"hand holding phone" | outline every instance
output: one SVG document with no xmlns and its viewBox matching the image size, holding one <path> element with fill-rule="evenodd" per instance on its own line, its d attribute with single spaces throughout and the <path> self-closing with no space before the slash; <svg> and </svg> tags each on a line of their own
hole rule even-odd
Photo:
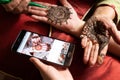
<svg viewBox="0 0 120 80">
<path fill-rule="evenodd" d="M 43 61 L 50 63 L 55 64 L 66 67 L 70 66 L 70 65 L 72 61 L 74 51 L 75 47 L 75 45 L 71 43 L 60 40 L 53 38 L 42 35 L 32 32 L 24 30 L 22 30 L 18 36 L 14 44 L 13 45 L 12 50 L 20 54 L 22 54 L 35 57 Z"/>
</svg>

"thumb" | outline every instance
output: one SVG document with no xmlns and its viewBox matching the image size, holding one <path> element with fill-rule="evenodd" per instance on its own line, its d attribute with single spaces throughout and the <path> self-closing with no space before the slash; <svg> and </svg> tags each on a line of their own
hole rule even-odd
<svg viewBox="0 0 120 80">
<path fill-rule="evenodd" d="M 107 53 L 108 47 L 108 43 L 101 51 L 98 56 L 98 60 L 97 61 L 99 65 L 103 63 L 104 61 L 104 59 Z"/>
<path fill-rule="evenodd" d="M 31 57 L 30 60 L 36 67 L 40 72 L 45 72 L 47 69 L 47 65 L 42 62 L 38 59 L 33 57 Z"/>
<path fill-rule="evenodd" d="M 73 8 L 71 4 L 66 0 L 59 0 L 63 6 L 71 8 Z"/>
<path fill-rule="evenodd" d="M 107 28 L 109 32 L 115 41 L 116 42 L 119 44 L 120 44 L 120 38 L 119 34 L 120 36 L 120 31 L 118 31 L 117 27 L 114 22 L 110 19 L 104 18 L 100 19 L 103 20 L 106 28 Z"/>
<path fill-rule="evenodd" d="M 118 43 L 120 46 L 120 35 L 119 37 L 120 33 L 120 30 L 119 32 L 116 26 L 112 26 L 108 29 L 109 31 L 116 43 Z"/>
</svg>

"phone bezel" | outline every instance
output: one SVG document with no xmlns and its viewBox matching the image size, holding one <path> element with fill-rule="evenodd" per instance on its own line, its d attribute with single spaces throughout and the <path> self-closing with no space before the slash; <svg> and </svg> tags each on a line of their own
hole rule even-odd
<svg viewBox="0 0 120 80">
<path fill-rule="evenodd" d="M 60 66 L 65 67 L 69 67 L 70 66 L 72 61 L 75 48 L 75 44 L 69 42 L 67 42 L 71 44 L 70 45 L 68 52 L 66 56 L 64 65 L 61 65 L 53 62 L 49 62 L 49 61 L 38 58 L 39 59 L 43 61 L 44 62 L 49 64 L 50 63 L 51 64 Z M 42 36 L 48 37 L 49 36 L 44 35 L 34 32 L 26 30 L 21 30 L 21 31 L 18 35 L 12 46 L 12 51 L 17 52 L 18 54 L 17 50 L 19 46 L 21 43 L 21 42 L 23 39 L 27 31 L 28 32 L 35 33 Z M 62 40 L 51 37 L 48 38 L 50 38 L 62 41 L 64 40 Z M 66 42 L 68 41 L 63 41 Z M 25 55 L 24 53 L 23 55 Z M 27 54 L 26 56 L 28 56 Z M 30 55 L 29 57 L 31 57 Z M 72 49 L 71 50 L 71 48 L 72 48 Z M 34 57 L 34 56 L 33 55 L 33 57 Z"/>
</svg>

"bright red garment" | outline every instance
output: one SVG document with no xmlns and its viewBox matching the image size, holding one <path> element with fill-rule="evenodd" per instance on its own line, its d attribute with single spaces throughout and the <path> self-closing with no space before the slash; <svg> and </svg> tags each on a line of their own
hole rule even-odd
<svg viewBox="0 0 120 80">
<path fill-rule="evenodd" d="M 20 31 L 20 30 L 24 29 L 28 30 L 42 34 L 48 35 L 49 31 L 49 27 L 50 25 L 40 22 L 39 23 L 32 19 L 28 16 L 24 14 L 18 15 L 13 14 L 5 12 L 3 8 L 0 5 L 0 28 L 1 26 L 0 33 L 0 70 L 2 70 L 15 76 L 21 77 L 24 80 L 40 80 L 42 79 L 39 73 L 39 72 L 34 66 L 28 59 L 28 57 L 16 54 L 11 51 L 11 47 L 17 36 Z M 52 35 L 53 37 L 64 40 L 66 41 L 79 43 L 79 44 L 76 45 L 76 48 L 73 61 L 70 67 L 70 70 L 75 80 L 119 80 L 120 78 L 119 73 L 120 75 L 120 64 L 119 60 L 110 56 L 107 56 L 106 55 L 104 64 L 100 66 L 95 65 L 94 67 L 88 67 L 84 64 L 83 63 L 83 50 L 80 45 L 80 41 L 81 40 L 78 40 L 72 36 L 58 30 L 54 29 Z M 85 13 L 89 8 L 91 5 L 92 1 L 90 0 L 82 0 L 84 1 L 78 0 L 68 0 L 75 9 L 77 12 L 80 18 L 82 18 Z M 56 0 L 37 0 L 40 1 L 49 2 L 54 4 L 58 4 L 58 1 Z"/>
</svg>

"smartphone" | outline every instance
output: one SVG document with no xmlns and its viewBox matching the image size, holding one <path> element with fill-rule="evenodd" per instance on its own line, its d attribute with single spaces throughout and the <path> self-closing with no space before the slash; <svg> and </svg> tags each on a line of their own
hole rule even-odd
<svg viewBox="0 0 120 80">
<path fill-rule="evenodd" d="M 48 63 L 55 64 L 66 67 L 70 66 L 70 65 L 72 61 L 75 48 L 75 44 L 68 42 L 57 39 L 50 37 L 46 37 L 48 36 L 43 35 L 33 32 L 25 30 L 22 30 L 19 34 L 12 47 L 12 50 L 19 54 L 22 54 L 35 57 L 40 59 L 40 60 Z"/>
</svg>

